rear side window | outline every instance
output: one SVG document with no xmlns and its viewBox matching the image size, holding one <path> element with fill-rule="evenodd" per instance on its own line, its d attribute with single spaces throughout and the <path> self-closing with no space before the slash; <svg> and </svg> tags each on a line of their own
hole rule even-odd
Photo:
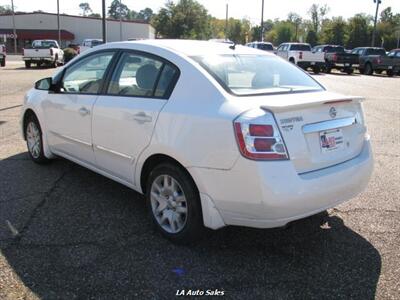
<svg viewBox="0 0 400 300">
<path fill-rule="evenodd" d="M 262 44 L 257 44 L 257 48 L 262 50 L 269 51 L 270 51 L 274 50 L 272 45 L 268 44 L 264 44 L 260 43 Z"/>
<path fill-rule="evenodd" d="M 121 58 L 110 82 L 107 92 L 110 95 L 141 97 L 151 97 L 164 98 L 169 96 L 171 87 L 174 81 L 176 80 L 178 72 L 176 68 L 161 60 L 145 55 L 133 53 L 124 53 Z"/>
</svg>

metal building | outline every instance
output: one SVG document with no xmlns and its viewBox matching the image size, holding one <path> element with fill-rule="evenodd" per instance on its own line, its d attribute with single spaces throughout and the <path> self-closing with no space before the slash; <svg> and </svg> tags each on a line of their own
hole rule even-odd
<svg viewBox="0 0 400 300">
<path fill-rule="evenodd" d="M 57 14 L 41 12 L 36 12 L 32 13 L 15 13 L 15 24 L 17 36 L 17 44 L 18 52 L 22 52 L 22 49 L 31 43 L 34 39 L 53 39 L 58 40 L 57 18 Z M 101 18 L 88 17 L 60 14 L 61 42 L 62 47 L 66 46 L 70 43 L 81 44 L 84 39 L 93 38 L 102 38 L 102 25 Z M 107 19 L 107 42 L 119 41 L 122 33 L 122 40 L 135 39 L 151 39 L 155 37 L 155 30 L 149 23 L 140 20 L 130 21 L 122 21 L 111 19 Z M 7 52 L 13 52 L 13 24 L 12 15 L 0 15 L 0 43 L 6 44 Z"/>
</svg>

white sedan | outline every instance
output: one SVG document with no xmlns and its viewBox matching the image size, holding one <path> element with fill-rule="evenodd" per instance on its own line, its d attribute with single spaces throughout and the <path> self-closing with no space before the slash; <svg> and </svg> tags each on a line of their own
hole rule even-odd
<svg viewBox="0 0 400 300">
<path fill-rule="evenodd" d="M 367 186 L 373 167 L 373 161 L 370 142 L 365 123 L 361 98 L 330 93 L 314 79 L 297 67 L 272 54 L 247 47 L 214 42 L 175 40 L 145 40 L 146 41 L 110 43 L 99 46 L 74 59 L 52 77 L 39 80 L 25 98 L 21 121 L 23 135 L 26 140 L 30 156 L 34 162 L 45 163 L 57 156 L 61 156 L 110 178 L 146 195 L 146 199 L 153 221 L 164 236 L 176 242 L 186 242 L 198 239 L 205 227 L 217 229 L 227 225 L 236 225 L 266 228 L 283 226 L 291 221 L 321 212 L 357 195 Z"/>
</svg>

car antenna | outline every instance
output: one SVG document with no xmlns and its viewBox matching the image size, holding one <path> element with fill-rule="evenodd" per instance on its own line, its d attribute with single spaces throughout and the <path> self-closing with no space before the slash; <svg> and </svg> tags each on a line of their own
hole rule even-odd
<svg viewBox="0 0 400 300">
<path fill-rule="evenodd" d="M 235 50 L 236 44 L 234 41 L 233 44 L 232 44 L 228 47 L 233 50 Z"/>
</svg>

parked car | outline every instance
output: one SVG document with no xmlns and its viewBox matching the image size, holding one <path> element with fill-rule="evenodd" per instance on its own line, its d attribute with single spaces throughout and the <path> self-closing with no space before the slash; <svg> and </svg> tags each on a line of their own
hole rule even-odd
<svg viewBox="0 0 400 300">
<path fill-rule="evenodd" d="M 274 47 L 272 43 L 268 42 L 250 42 L 252 43 L 247 43 L 246 46 L 270 52 L 274 52 Z"/>
<path fill-rule="evenodd" d="M 278 48 L 276 54 L 292 63 L 297 65 L 302 68 L 306 70 L 310 68 L 312 69 L 314 73 L 318 74 L 325 65 L 324 53 L 313 52 L 311 48 L 310 44 L 304 43 L 282 43 Z"/>
<path fill-rule="evenodd" d="M 380 74 L 384 71 L 390 77 L 397 73 L 400 69 L 400 58 L 395 56 L 388 56 L 384 48 L 370 47 L 361 47 L 353 49 L 352 53 L 359 55 L 359 69 L 360 73 L 367 75 L 372 75 L 375 71 L 375 73 Z"/>
<path fill-rule="evenodd" d="M 163 235 L 176 242 L 187 242 L 200 238 L 204 226 L 215 229 L 228 225 L 238 225 L 262 228 L 279 227 L 292 221 L 323 211 L 355 196 L 365 188 L 372 170 L 373 160 L 360 97 L 345 96 L 329 92 L 313 78 L 295 66 L 269 53 L 238 45 L 232 48 L 229 44 L 182 40 L 144 40 L 146 41 L 108 43 L 80 56 L 60 70 L 53 77 L 39 80 L 27 94 L 23 105 L 21 121 L 23 135 L 31 158 L 35 163 L 44 163 L 59 155 L 145 194 L 152 221 Z"/>
<path fill-rule="evenodd" d="M 100 45 L 103 44 L 103 40 L 101 39 L 85 39 L 79 49 L 79 53 L 82 53 L 86 51 L 87 50 Z"/>
<path fill-rule="evenodd" d="M 30 68 L 32 64 L 36 64 L 38 66 L 43 65 L 47 65 L 55 68 L 59 65 L 63 64 L 64 60 L 64 55 L 63 51 L 56 40 L 34 40 L 30 48 L 23 48 L 23 59 L 25 63 L 25 68 Z"/>
<path fill-rule="evenodd" d="M 400 58 L 400 49 L 394 49 L 390 51 L 387 55 L 390 57 L 396 58 Z M 400 75 L 400 68 L 398 68 L 398 70 L 397 74 Z"/>
<path fill-rule="evenodd" d="M 5 67 L 6 63 L 6 57 L 7 55 L 6 50 L 6 46 L 2 44 L 0 44 L 0 65 L 1 67 Z"/>
<path fill-rule="evenodd" d="M 330 73 L 332 69 L 335 69 L 348 74 L 352 74 L 354 70 L 354 67 L 358 67 L 359 61 L 358 54 L 346 53 L 344 46 L 334 45 L 320 45 L 313 48 L 314 51 L 318 53 L 324 53 L 325 61 L 325 66 L 323 70 L 327 73 Z"/>
</svg>

